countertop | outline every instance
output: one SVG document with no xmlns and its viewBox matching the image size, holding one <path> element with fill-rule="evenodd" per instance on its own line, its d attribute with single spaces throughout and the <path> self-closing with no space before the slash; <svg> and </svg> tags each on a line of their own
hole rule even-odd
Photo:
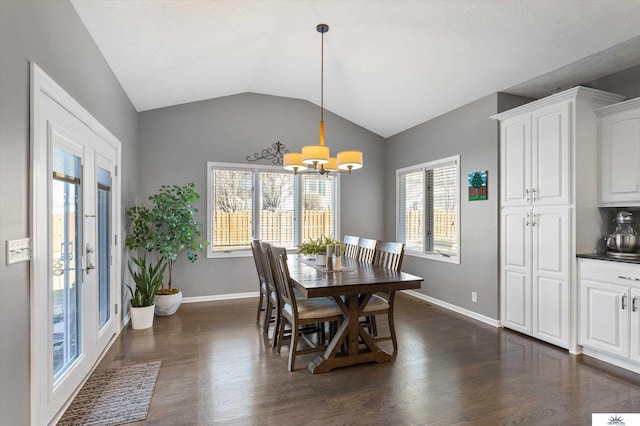
<svg viewBox="0 0 640 426">
<path fill-rule="evenodd" d="M 577 254 L 576 257 L 580 258 L 584 258 L 600 260 L 612 261 L 616 262 L 636 264 L 640 264 L 640 257 L 620 257 L 612 255 L 605 253 L 592 253 L 588 254 Z"/>
</svg>

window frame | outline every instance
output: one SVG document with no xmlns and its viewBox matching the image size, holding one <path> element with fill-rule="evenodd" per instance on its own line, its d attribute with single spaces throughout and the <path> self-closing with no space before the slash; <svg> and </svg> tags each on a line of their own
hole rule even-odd
<svg viewBox="0 0 640 426">
<path fill-rule="evenodd" d="M 423 258 L 447 263 L 460 264 L 461 255 L 460 216 L 461 205 L 460 203 L 461 197 L 460 178 L 461 174 L 460 167 L 460 155 L 456 155 L 402 168 L 396 170 L 396 240 L 400 242 L 400 180 L 401 176 L 412 172 L 420 171 L 424 173 L 447 164 L 455 163 L 457 167 L 455 188 L 457 188 L 456 201 L 456 245 L 457 249 L 455 255 L 445 255 L 435 252 L 430 252 L 426 250 L 427 241 L 426 226 L 424 230 L 423 241 L 423 250 L 419 251 L 405 248 L 405 254 L 410 256 Z M 427 179 L 424 179 L 423 196 L 423 207 L 422 219 L 423 223 L 427 223 Z"/>
<path fill-rule="evenodd" d="M 252 238 L 257 238 L 256 234 L 260 228 L 259 209 L 260 204 L 259 177 L 259 172 L 276 172 L 288 174 L 293 174 L 283 169 L 282 166 L 274 165 L 216 162 L 207 162 L 207 240 L 209 244 L 207 250 L 207 258 L 229 258 L 248 257 L 252 256 L 251 248 L 220 251 L 214 251 L 213 242 L 213 201 L 215 193 L 213 186 L 213 169 L 221 169 L 243 171 L 250 171 L 252 175 L 252 219 L 253 223 L 252 232 Z M 294 176 L 294 220 L 295 224 L 294 234 L 295 244 L 299 245 L 302 232 L 303 195 L 302 172 Z M 335 178 L 333 187 L 334 195 L 334 204 L 333 227 L 335 235 L 340 235 L 340 173 L 332 174 Z M 297 251 L 297 247 L 287 247 L 287 251 L 292 252 Z"/>
</svg>

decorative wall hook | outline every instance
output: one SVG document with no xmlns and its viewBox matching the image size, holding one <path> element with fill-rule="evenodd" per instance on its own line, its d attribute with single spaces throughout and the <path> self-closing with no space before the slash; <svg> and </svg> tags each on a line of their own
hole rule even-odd
<svg viewBox="0 0 640 426">
<path fill-rule="evenodd" d="M 255 152 L 252 157 L 247 155 L 246 160 L 252 162 L 257 161 L 262 159 L 271 160 L 273 164 L 282 164 L 284 154 L 289 153 L 285 145 L 278 141 L 269 148 L 263 149 L 260 154 Z"/>
</svg>

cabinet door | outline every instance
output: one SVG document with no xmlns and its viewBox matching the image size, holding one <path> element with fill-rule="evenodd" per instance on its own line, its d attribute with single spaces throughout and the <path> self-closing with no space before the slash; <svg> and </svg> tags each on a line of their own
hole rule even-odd
<svg viewBox="0 0 640 426">
<path fill-rule="evenodd" d="M 630 355 L 632 360 L 636 361 L 640 361 L 640 289 L 631 289 L 631 321 L 630 330 L 631 334 L 630 339 Z"/>
<path fill-rule="evenodd" d="M 532 318 L 532 336 L 564 348 L 569 348 L 569 331 L 570 311 L 569 288 L 569 256 L 570 250 L 569 233 L 569 207 L 545 207 L 534 208 L 530 225 L 532 230 L 532 301 L 533 305 Z"/>
<path fill-rule="evenodd" d="M 501 203 L 502 207 L 508 207 L 525 206 L 530 205 L 531 174 L 530 169 L 531 144 L 530 131 L 530 119 L 528 114 L 523 116 L 513 118 L 501 123 Z"/>
<path fill-rule="evenodd" d="M 532 149 L 531 164 L 532 198 L 535 205 L 568 205 L 570 201 L 569 191 L 570 161 L 570 101 L 549 106 L 536 111 L 531 114 L 532 139 L 531 144 Z"/>
<path fill-rule="evenodd" d="M 600 133 L 600 196 L 602 204 L 615 204 L 620 205 L 620 203 L 640 205 L 640 110 L 634 113 L 628 112 L 604 117 L 599 121 Z"/>
<path fill-rule="evenodd" d="M 531 229 L 529 222 L 531 217 L 529 208 L 511 208 L 503 210 L 501 226 L 501 321 L 503 326 L 527 334 L 531 334 Z"/>
<path fill-rule="evenodd" d="M 629 322 L 630 302 L 629 298 L 630 292 L 628 287 L 595 281 L 583 278 L 580 285 L 580 337 L 579 344 L 623 357 L 629 357 Z"/>
</svg>

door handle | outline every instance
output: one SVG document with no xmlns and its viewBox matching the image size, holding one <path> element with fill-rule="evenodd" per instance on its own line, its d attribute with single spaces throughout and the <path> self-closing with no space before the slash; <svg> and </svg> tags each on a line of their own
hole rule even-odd
<svg viewBox="0 0 640 426">
<path fill-rule="evenodd" d="M 525 191 L 526 202 L 530 202 L 530 191 L 531 190 L 527 189 Z"/>
<path fill-rule="evenodd" d="M 636 312 L 637 310 L 637 298 L 635 295 L 632 299 L 632 312 Z"/>
<path fill-rule="evenodd" d="M 625 301 L 626 295 L 623 294 L 621 298 L 621 308 L 622 310 L 626 309 L 626 306 Z"/>
<path fill-rule="evenodd" d="M 87 261 L 86 272 L 88 275 L 90 271 L 96 268 L 94 264 L 91 261 L 90 255 L 95 252 L 94 251 L 93 247 L 92 249 L 89 243 L 87 243 L 86 246 L 86 253 Z"/>
</svg>

